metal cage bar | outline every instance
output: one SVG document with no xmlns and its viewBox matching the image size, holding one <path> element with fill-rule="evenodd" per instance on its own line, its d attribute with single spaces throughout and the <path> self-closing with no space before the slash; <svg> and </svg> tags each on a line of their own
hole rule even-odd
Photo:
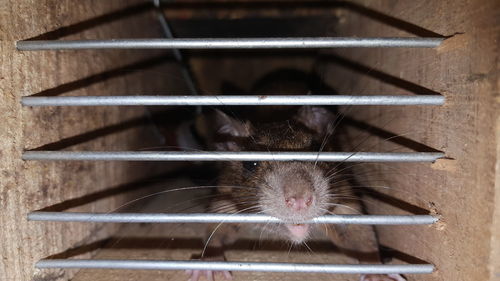
<svg viewBox="0 0 500 281">
<path fill-rule="evenodd" d="M 113 49 L 172 49 L 174 56 L 182 65 L 182 73 L 192 94 L 197 94 L 196 84 L 179 49 L 271 49 L 344 48 L 360 47 L 371 48 L 431 48 L 438 47 L 444 39 L 440 38 L 359 38 L 337 37 L 281 38 L 174 38 L 164 14 L 159 13 L 158 18 L 167 39 L 64 40 L 17 41 L 17 50 L 27 51 L 50 50 Z M 445 101 L 444 96 L 349 96 L 345 95 L 325 96 L 236 96 L 125 96 L 75 97 L 22 97 L 22 104 L 26 106 L 114 106 L 159 105 L 210 106 L 227 105 L 442 105 Z M 443 153 L 387 153 L 365 152 L 236 152 L 118 151 L 28 151 L 23 154 L 23 160 L 160 161 L 325 161 L 364 162 L 431 162 L 445 156 Z M 356 274 L 425 274 L 434 272 L 434 266 L 429 264 L 390 265 L 372 264 L 357 265 L 281 263 L 224 262 L 188 261 L 122 260 L 45 259 L 36 263 L 36 268 L 79 268 L 112 269 L 173 270 L 208 270 L 319 273 Z M 280 219 L 262 214 L 174 214 L 152 213 L 91 213 L 45 212 L 37 211 L 28 214 L 28 219 L 34 221 L 131 223 L 284 223 Z M 325 215 L 302 223 L 392 225 L 410 225 L 433 224 L 439 219 L 429 215 L 410 215 L 406 216 L 390 215 Z M 154 2 L 160 9 L 160 0 Z"/>
<path fill-rule="evenodd" d="M 209 152 L 165 151 L 25 151 L 22 157 L 23 160 L 52 160 L 79 161 L 83 160 L 90 161 L 304 161 L 311 162 L 315 161 L 326 162 L 432 162 L 440 158 L 445 157 L 444 153 L 438 152 L 393 153 L 365 152 L 256 152 L 213 151 Z"/>
<path fill-rule="evenodd" d="M 445 97 L 440 95 L 404 96 L 377 95 L 369 96 L 329 95 L 271 95 L 261 96 L 253 95 L 247 96 L 241 95 L 227 96 L 222 96 L 75 96 L 53 97 L 22 97 L 22 104 L 26 106 L 136 106 L 140 105 L 157 106 L 210 106 L 233 105 L 442 105 L 445 101 Z"/>
<path fill-rule="evenodd" d="M 124 223 L 219 223 L 223 222 L 230 223 L 283 223 L 283 221 L 275 217 L 262 214 L 233 214 L 211 213 L 197 213 L 189 214 L 183 213 L 179 214 L 175 213 L 170 214 L 162 213 L 87 213 L 65 212 L 48 212 L 36 211 L 28 214 L 28 220 L 34 221 L 84 222 Z M 412 225 L 433 224 L 439 220 L 431 215 L 324 215 L 308 221 L 293 223 L 322 224 L 352 224 L 375 225 Z"/>
<path fill-rule="evenodd" d="M 223 38 L 182 38 L 160 39 L 121 39 L 99 40 L 44 40 L 18 41 L 16 45 L 18 50 L 24 51 L 47 50 L 82 49 L 257 49 L 292 48 L 296 49 L 313 48 L 331 48 L 376 47 L 433 48 L 439 46 L 444 39 L 440 38 L 403 37 L 393 38 L 386 37 L 376 38 L 333 37 L 299 37 L 295 38 L 233 38 L 229 39 Z"/>
<path fill-rule="evenodd" d="M 147 270 L 184 270 L 247 271 L 277 272 L 300 273 L 324 273 L 347 274 L 427 274 L 434 272 L 434 266 L 430 264 L 393 264 L 389 265 L 375 264 L 312 264 L 290 263 L 266 263 L 244 262 L 184 261 L 133 260 L 95 260 L 73 259 L 45 259 L 36 262 L 36 268 L 81 268 L 104 269 L 124 269 Z"/>
</svg>

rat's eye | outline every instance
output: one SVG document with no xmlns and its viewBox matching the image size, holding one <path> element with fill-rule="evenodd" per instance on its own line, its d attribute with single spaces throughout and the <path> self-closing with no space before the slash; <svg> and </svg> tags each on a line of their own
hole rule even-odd
<svg viewBox="0 0 500 281">
<path fill-rule="evenodd" d="M 248 172 L 254 172 L 257 167 L 258 167 L 259 163 L 260 162 L 243 162 L 243 168 Z"/>
</svg>

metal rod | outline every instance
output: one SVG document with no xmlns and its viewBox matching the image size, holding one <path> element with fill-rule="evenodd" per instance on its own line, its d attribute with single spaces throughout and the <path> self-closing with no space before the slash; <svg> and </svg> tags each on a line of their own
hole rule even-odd
<svg viewBox="0 0 500 281">
<path fill-rule="evenodd" d="M 74 96 L 52 97 L 23 97 L 21 101 L 23 105 L 28 106 L 129 106 L 146 105 L 150 106 L 154 105 L 175 106 L 195 106 L 199 105 L 206 106 L 235 105 L 443 105 L 446 97 L 437 95 L 415 96 L 359 96 L 337 95 L 268 95 L 264 96 L 250 95 L 235 95 L 233 96 Z"/>
<path fill-rule="evenodd" d="M 149 39 L 120 39 L 98 40 L 48 40 L 18 41 L 16 45 L 18 50 L 26 51 L 39 50 L 89 49 L 245 49 L 262 48 L 266 49 L 275 48 L 319 48 L 374 47 L 398 47 L 421 48 L 431 48 L 439 46 L 443 40 L 442 38 L 429 38 L 411 37 L 389 38 L 366 38 L 344 37 L 320 37 L 302 38 L 297 38 L 195 38 Z"/>
<path fill-rule="evenodd" d="M 36 268 L 70 268 L 105 269 L 124 269 L 147 270 L 189 270 L 240 271 L 282 272 L 295 273 L 318 273 L 351 274 L 428 274 L 434 272 L 434 266 L 430 264 L 393 264 L 389 265 L 375 264 L 311 264 L 289 263 L 266 263 L 244 262 L 189 261 L 170 261 L 148 260 L 95 260 L 73 259 L 46 259 L 36 262 Z"/>
<path fill-rule="evenodd" d="M 48 212 L 36 211 L 28 214 L 28 219 L 32 221 L 50 221 L 73 222 L 94 222 L 117 223 L 218 223 L 222 222 L 233 223 L 284 223 L 279 219 L 268 215 L 260 214 L 235 214 L 207 213 L 182 214 L 174 213 L 170 214 L 164 213 L 86 213 L 64 212 Z M 412 225 L 431 224 L 435 223 L 438 219 L 429 215 L 326 215 L 315 218 L 310 221 L 297 221 L 292 223 L 302 223 L 313 224 L 317 223 L 324 224 L 353 224 L 376 225 Z"/>
<path fill-rule="evenodd" d="M 22 156 L 23 160 L 61 160 L 70 161 L 74 160 L 79 161 L 83 160 L 90 161 L 306 161 L 310 162 L 314 161 L 327 162 L 432 162 L 445 156 L 444 153 L 425 152 L 407 153 L 390 153 L 368 152 L 324 152 L 320 153 L 314 152 L 231 152 L 222 151 L 220 152 L 214 151 L 206 152 L 168 151 L 25 151 Z"/>
</svg>

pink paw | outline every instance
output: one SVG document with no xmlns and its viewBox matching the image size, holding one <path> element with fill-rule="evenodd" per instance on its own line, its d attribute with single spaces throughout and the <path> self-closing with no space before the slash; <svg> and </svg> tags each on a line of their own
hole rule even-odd
<svg viewBox="0 0 500 281">
<path fill-rule="evenodd" d="M 206 280 L 210 281 L 214 281 L 216 276 L 218 275 L 222 275 L 225 280 L 232 280 L 232 274 L 228 271 L 221 271 L 201 270 L 186 270 L 186 274 L 189 275 L 189 281 L 198 281 L 201 276 L 205 276 Z"/>
<path fill-rule="evenodd" d="M 360 276 L 360 281 L 408 281 L 404 278 L 399 274 L 368 274 L 364 275 L 364 274 Z"/>
</svg>

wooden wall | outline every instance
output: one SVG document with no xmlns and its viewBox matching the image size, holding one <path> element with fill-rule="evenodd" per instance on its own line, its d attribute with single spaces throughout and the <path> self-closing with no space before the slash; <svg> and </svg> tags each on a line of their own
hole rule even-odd
<svg viewBox="0 0 500 281">
<path fill-rule="evenodd" d="M 34 270 L 34 262 L 40 259 L 63 252 L 76 246 L 93 243 L 113 232 L 113 228 L 100 225 L 27 222 L 27 212 L 51 206 L 56 210 L 66 209 L 84 211 L 111 211 L 123 201 L 124 190 L 139 189 L 147 184 L 123 185 L 161 172 L 157 165 L 144 172 L 145 164 L 112 162 L 33 162 L 21 160 L 22 150 L 40 148 L 51 149 L 106 150 L 142 149 L 162 143 L 144 116 L 145 108 L 118 108 L 114 107 L 98 108 L 36 108 L 22 107 L 20 101 L 21 96 L 37 95 L 70 95 L 157 94 L 172 90 L 184 91 L 177 66 L 172 64 L 165 51 L 102 51 L 20 52 L 15 49 L 15 41 L 34 38 L 43 39 L 161 37 L 162 33 L 150 2 L 125 0 L 97 1 L 8 1 L 2 0 L 0 4 L 0 108 L 0 158 L 0 203 L 2 210 L 0 214 L 0 254 L 0 275 L 2 280 L 67 280 L 74 272 L 61 270 L 38 272 Z"/>
<path fill-rule="evenodd" d="M 387 165 L 371 168 L 372 184 L 389 188 L 373 188 L 378 192 L 390 195 L 385 200 L 407 211 L 384 204 L 367 204 L 373 213 L 407 213 L 428 210 L 443 217 L 441 222 L 433 227 L 378 227 L 381 243 L 396 250 L 435 264 L 438 270 L 431 276 L 412 276 L 408 280 L 500 280 L 500 261 L 498 257 L 499 226 L 498 222 L 499 202 L 498 163 L 499 131 L 499 62 L 498 58 L 500 22 L 500 1 L 354 1 L 339 10 L 340 23 L 336 29 L 337 36 L 445 36 L 450 37 L 437 49 L 358 49 L 324 51 L 324 74 L 326 81 L 343 94 L 443 94 L 447 100 L 444 107 L 369 107 L 349 109 L 350 116 L 375 128 L 380 137 L 369 150 L 389 151 L 395 147 L 400 151 L 444 151 L 450 160 L 440 160 L 433 164 L 411 164 Z M 403 145 L 386 145 L 387 141 L 380 140 L 391 135 L 403 135 L 399 140 Z M 397 199 L 411 203 L 402 205 Z"/>
</svg>

